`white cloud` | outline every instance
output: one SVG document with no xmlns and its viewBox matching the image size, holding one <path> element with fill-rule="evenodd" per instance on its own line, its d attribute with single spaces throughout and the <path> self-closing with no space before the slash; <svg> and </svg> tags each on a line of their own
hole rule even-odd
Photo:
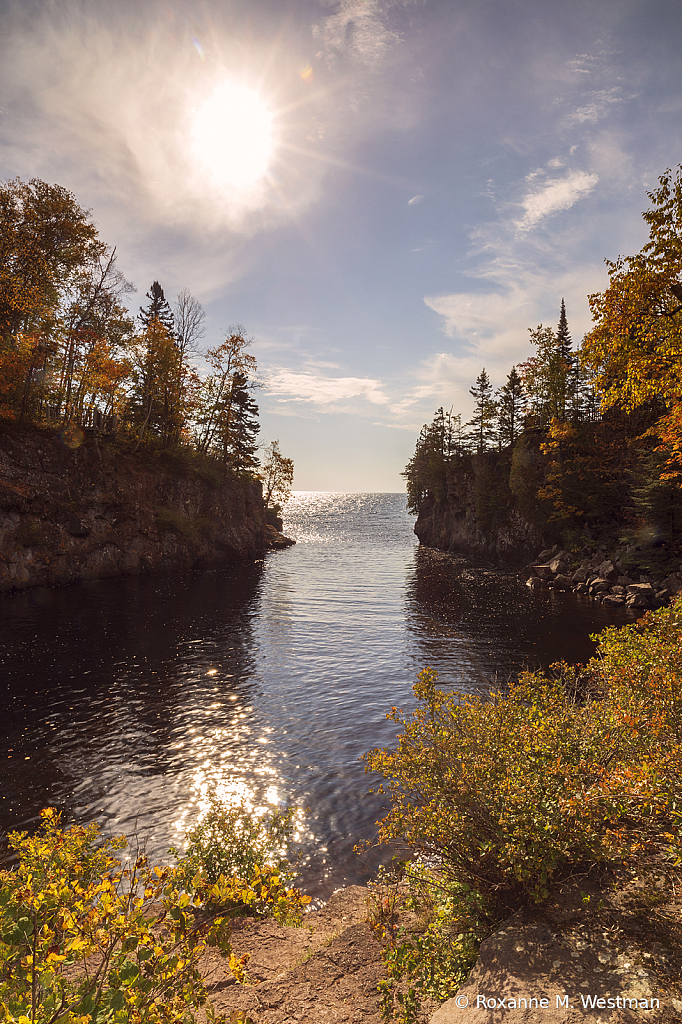
<svg viewBox="0 0 682 1024">
<path fill-rule="evenodd" d="M 424 199 L 424 195 L 415 195 L 408 201 L 408 205 L 414 205 L 419 203 Z"/>
<path fill-rule="evenodd" d="M 627 97 L 623 97 L 621 87 L 617 86 L 607 89 L 597 90 L 589 94 L 588 102 L 576 109 L 569 117 L 569 121 L 580 124 L 589 123 L 595 123 L 605 116 L 611 106 L 622 102 Z"/>
<path fill-rule="evenodd" d="M 376 379 L 352 377 L 329 377 L 307 371 L 297 371 L 280 368 L 268 374 L 266 389 L 272 394 L 283 396 L 279 401 L 294 402 L 310 402 L 324 406 L 331 406 L 350 399 L 363 398 L 373 404 L 380 405 L 388 405 L 389 399 L 382 389 L 382 382 Z"/>
<path fill-rule="evenodd" d="M 597 175 L 581 171 L 571 171 L 563 178 L 550 180 L 538 188 L 530 192 L 522 199 L 521 204 L 525 211 L 523 218 L 517 222 L 517 227 L 528 230 L 545 218 L 555 213 L 568 209 L 594 189 L 599 179 Z"/>
</svg>

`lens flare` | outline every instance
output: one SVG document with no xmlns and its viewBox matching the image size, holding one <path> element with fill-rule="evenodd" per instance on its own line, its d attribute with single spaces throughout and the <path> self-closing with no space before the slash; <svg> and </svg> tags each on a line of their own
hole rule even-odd
<svg viewBox="0 0 682 1024">
<path fill-rule="evenodd" d="M 254 185 L 265 175 L 273 148 L 272 116 L 260 96 L 251 88 L 224 81 L 196 112 L 192 132 L 194 153 L 198 162 L 218 184 L 244 189 Z"/>
</svg>

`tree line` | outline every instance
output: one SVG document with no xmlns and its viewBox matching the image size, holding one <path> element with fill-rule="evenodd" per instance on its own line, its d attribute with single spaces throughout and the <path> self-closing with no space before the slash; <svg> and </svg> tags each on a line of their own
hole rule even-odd
<svg viewBox="0 0 682 1024">
<path fill-rule="evenodd" d="M 195 297 L 184 288 L 171 306 L 160 283 L 154 280 L 137 315 L 131 316 L 123 299 L 134 290 L 117 265 L 116 250 L 103 243 L 88 213 L 65 188 L 34 179 L 26 183 L 17 178 L 0 184 L 0 418 L 19 423 L 49 424 L 68 432 L 82 428 L 117 434 L 117 439 L 139 449 L 166 452 L 184 448 L 213 459 L 232 472 L 265 476 L 265 491 L 271 502 L 286 500 L 293 480 L 293 461 L 282 456 L 278 442 L 270 443 L 260 475 L 258 407 L 253 394 L 259 386 L 256 359 L 249 350 L 253 342 L 241 325 L 230 327 L 222 344 L 200 351 L 199 345 L 205 330 L 205 312 Z M 198 374 L 196 356 L 202 355 L 209 367 L 207 375 Z"/>
<path fill-rule="evenodd" d="M 427 496 L 440 501 L 447 493 L 448 481 L 473 455 L 497 460 L 499 471 L 506 470 L 505 488 L 488 486 L 493 513 L 512 503 L 540 523 L 554 522 L 569 530 L 592 524 L 652 520 L 659 537 L 676 538 L 682 526 L 682 214 L 682 165 L 674 172 L 669 169 L 659 178 L 659 187 L 648 193 L 652 206 L 642 214 L 650 232 L 648 241 L 638 255 L 605 261 L 610 278 L 606 291 L 588 296 L 594 324 L 577 348 L 573 347 L 563 298 L 556 330 L 540 325 L 529 332 L 535 354 L 512 368 L 504 385 L 495 390 L 484 368 L 469 391 L 475 401 L 472 418 L 463 424 L 461 415 L 440 408 L 419 435 L 414 454 L 404 471 L 410 509 L 417 513 Z"/>
</svg>

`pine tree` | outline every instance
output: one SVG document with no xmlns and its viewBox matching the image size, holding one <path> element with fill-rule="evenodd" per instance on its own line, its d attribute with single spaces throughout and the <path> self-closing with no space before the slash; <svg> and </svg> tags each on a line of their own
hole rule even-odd
<svg viewBox="0 0 682 1024">
<path fill-rule="evenodd" d="M 158 281 L 154 281 L 146 296 L 150 301 L 146 307 L 141 307 L 138 316 L 143 328 L 147 328 L 153 320 L 158 321 L 163 327 L 171 338 L 175 338 L 175 320 L 172 309 L 165 298 L 164 291 Z"/>
<path fill-rule="evenodd" d="M 256 456 L 258 447 L 257 436 L 260 430 L 258 418 L 258 406 L 249 393 L 247 377 L 240 373 L 236 373 L 233 379 L 231 396 L 233 413 L 227 460 L 237 472 L 252 471 L 259 465 Z"/>
<path fill-rule="evenodd" d="M 493 389 L 484 367 L 469 392 L 476 402 L 472 419 L 465 424 L 474 428 L 470 436 L 475 451 L 480 454 L 493 447 L 495 443 L 495 426 L 497 406 L 493 398 Z"/>
<path fill-rule="evenodd" d="M 526 399 L 524 394 L 522 381 L 515 367 L 512 367 L 507 379 L 507 383 L 497 392 L 498 398 L 497 404 L 498 410 L 498 436 L 500 447 L 513 446 L 523 428 L 523 418 Z"/>
<path fill-rule="evenodd" d="M 417 440 L 414 454 L 402 474 L 406 481 L 408 498 L 408 509 L 417 515 L 426 496 L 430 495 L 438 501 L 443 499 L 447 490 L 447 470 L 454 458 L 460 457 L 466 452 L 466 444 L 463 434 L 460 414 L 453 415 L 451 410 L 445 413 L 442 407 L 436 411 L 432 423 L 424 425 Z"/>
<path fill-rule="evenodd" d="M 559 354 L 566 364 L 570 365 L 573 361 L 572 342 L 570 334 L 568 330 L 568 326 L 564 300 L 562 296 L 560 313 L 560 317 L 556 334 L 556 343 Z"/>
</svg>

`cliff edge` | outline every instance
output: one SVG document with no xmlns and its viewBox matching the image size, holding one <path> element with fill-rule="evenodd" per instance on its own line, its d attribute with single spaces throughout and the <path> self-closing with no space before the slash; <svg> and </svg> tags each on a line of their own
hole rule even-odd
<svg viewBox="0 0 682 1024">
<path fill-rule="evenodd" d="M 91 437 L 69 435 L 67 444 L 55 432 L 0 427 L 0 591 L 150 571 L 216 564 L 234 556 L 253 557 L 267 548 L 286 546 L 287 540 L 269 523 L 259 481 L 221 473 L 213 467 L 127 453 Z"/>
</svg>

